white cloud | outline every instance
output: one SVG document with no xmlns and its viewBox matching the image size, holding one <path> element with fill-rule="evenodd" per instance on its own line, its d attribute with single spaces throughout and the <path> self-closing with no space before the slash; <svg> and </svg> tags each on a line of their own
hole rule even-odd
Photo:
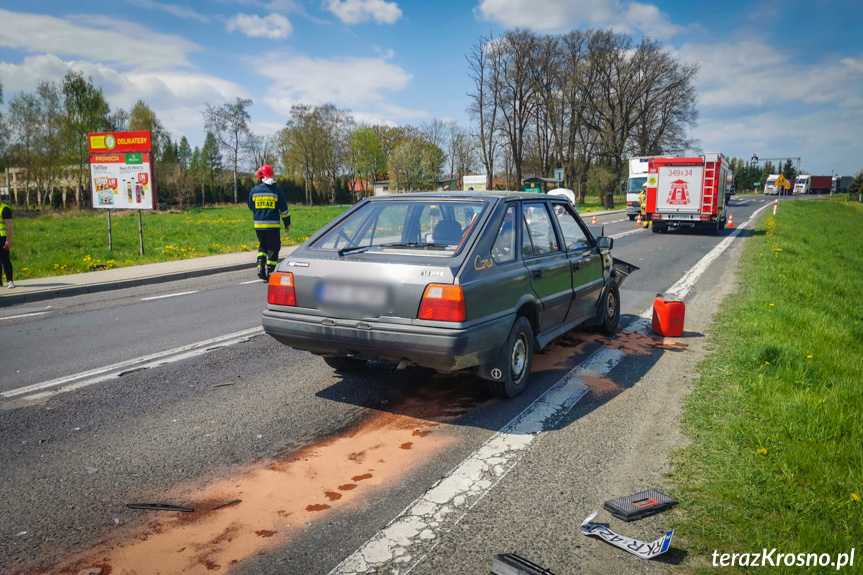
<svg viewBox="0 0 863 575">
<path fill-rule="evenodd" d="M 788 55 L 758 40 L 744 40 L 719 44 L 685 44 L 676 52 L 682 60 L 701 64 L 697 82 L 700 105 L 721 107 L 738 106 L 764 107 L 781 102 L 796 102 L 804 104 L 835 103 L 842 107 L 860 108 L 863 91 L 863 58 L 847 58 L 808 64 L 796 64 Z"/>
<path fill-rule="evenodd" d="M 273 39 L 286 38 L 292 34 L 292 26 L 289 20 L 285 17 L 279 14 L 271 14 L 264 19 L 256 15 L 249 15 L 241 13 L 227 20 L 226 27 L 229 32 L 237 30 L 246 35 L 252 37 L 264 37 Z"/>
<path fill-rule="evenodd" d="M 249 97 L 247 91 L 241 86 L 211 75 L 184 71 L 165 71 L 143 70 L 123 72 L 106 65 L 84 61 L 64 61 L 53 55 L 28 56 L 20 65 L 0 61 L 0 75 L 3 79 L 4 89 L 10 94 L 20 91 L 32 92 L 40 81 L 50 81 L 61 82 L 64 75 L 70 70 L 79 71 L 92 80 L 94 85 L 101 88 L 112 109 L 123 108 L 129 111 L 140 98 L 153 108 L 162 122 L 175 138 L 200 133 L 203 125 L 201 114 L 205 102 L 216 105 L 233 100 L 237 97 Z"/>
<path fill-rule="evenodd" d="M 209 18 L 189 8 L 172 4 L 168 4 L 157 2 L 153 0 L 126 0 L 132 5 L 147 9 L 163 11 L 180 18 L 185 19 L 192 19 L 201 22 L 208 22 Z"/>
<path fill-rule="evenodd" d="M 271 53 L 255 59 L 254 66 L 258 73 L 275 81 L 265 94 L 264 101 L 277 112 L 288 115 L 292 105 L 300 103 L 318 105 L 330 102 L 343 109 L 349 109 L 359 118 L 371 117 L 386 118 L 390 121 L 424 118 L 428 116 L 425 111 L 405 108 L 392 104 L 383 93 L 403 90 L 413 77 L 403 69 L 380 58 L 363 58 L 347 57 L 336 59 L 313 58 L 306 56 L 293 56 L 280 53 Z"/>
<path fill-rule="evenodd" d="M 383 0 L 323 0 L 322 7 L 335 15 L 343 22 L 350 25 L 371 21 L 381 24 L 393 24 L 402 17 L 402 12 L 397 3 Z"/>
<path fill-rule="evenodd" d="M 556 33 L 587 26 L 598 27 L 610 27 L 623 32 L 628 32 L 636 29 L 654 38 L 667 37 L 680 31 L 681 27 L 672 24 L 669 18 L 654 5 L 635 2 L 622 2 L 618 0 L 481 0 L 478 6 L 474 9 L 475 15 L 478 19 L 497 23 L 507 28 L 526 27 L 539 32 Z"/>
<path fill-rule="evenodd" d="M 110 62 L 119 65 L 140 68 L 157 68 L 163 66 L 189 66 L 188 53 L 199 49 L 196 45 L 180 37 L 156 33 L 135 24 L 101 17 L 76 16 L 65 19 L 33 14 L 16 13 L 0 9 L 0 19 L 3 23 L 3 29 L 0 35 L 0 46 L 24 51 L 30 53 L 51 53 L 62 57 L 81 58 Z"/>
</svg>

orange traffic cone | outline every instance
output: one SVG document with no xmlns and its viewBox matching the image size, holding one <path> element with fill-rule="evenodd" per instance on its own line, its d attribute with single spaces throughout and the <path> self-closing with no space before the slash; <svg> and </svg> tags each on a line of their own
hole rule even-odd
<svg viewBox="0 0 863 575">
<path fill-rule="evenodd" d="M 734 227 L 733 220 L 733 214 L 730 213 L 727 225 L 727 227 Z"/>
<path fill-rule="evenodd" d="M 642 221 L 640 213 L 639 213 L 636 221 L 636 225 L 638 226 L 642 226 Z"/>
<path fill-rule="evenodd" d="M 596 225 L 597 223 L 597 222 L 596 218 L 595 213 L 592 218 L 592 225 Z"/>
</svg>

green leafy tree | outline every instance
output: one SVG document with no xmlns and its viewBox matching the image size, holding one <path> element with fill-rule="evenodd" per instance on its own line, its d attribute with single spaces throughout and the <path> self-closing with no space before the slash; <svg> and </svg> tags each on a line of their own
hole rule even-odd
<svg viewBox="0 0 863 575">
<path fill-rule="evenodd" d="M 37 147 L 40 136 L 41 126 L 40 110 L 38 97 L 32 93 L 20 93 L 12 100 L 9 107 L 9 121 L 14 141 L 15 156 L 19 166 L 25 170 L 25 205 L 29 210 L 30 202 L 31 183 L 35 173 L 38 152 Z M 18 203 L 17 190 L 15 190 L 15 202 Z"/>
<path fill-rule="evenodd" d="M 202 189 L 202 203 L 204 200 L 204 187 L 210 190 L 211 197 L 215 202 L 217 197 L 221 199 L 221 193 L 217 193 L 217 186 L 218 176 L 222 169 L 222 157 L 218 142 L 215 136 L 212 132 L 208 132 L 206 136 L 204 145 L 201 149 L 199 165 Z"/>
<path fill-rule="evenodd" d="M 161 201 L 171 202 L 176 200 L 177 188 L 174 178 L 178 163 L 175 150 L 172 143 L 170 134 L 164 127 L 154 111 L 142 100 L 138 100 L 130 112 L 129 131 L 149 131 L 151 135 L 152 154 L 154 161 L 154 168 L 157 192 Z"/>
<path fill-rule="evenodd" d="M 179 143 L 177 153 L 180 170 L 184 172 L 189 170 L 193 152 L 186 137 L 183 135 Z"/>
<path fill-rule="evenodd" d="M 42 188 L 44 193 L 42 202 L 43 206 L 50 204 L 54 189 L 54 181 L 63 152 L 63 143 L 61 137 L 64 119 L 62 101 L 62 93 L 59 85 L 53 82 L 41 81 L 37 87 L 37 94 L 41 126 L 37 138 L 37 148 L 39 155 L 40 173 L 40 179 L 44 181 Z"/>
<path fill-rule="evenodd" d="M 400 192 L 407 192 L 433 189 L 446 161 L 446 155 L 439 147 L 420 137 L 403 138 L 390 155 L 388 163 L 388 171 L 391 189 Z"/>
<path fill-rule="evenodd" d="M 66 121 L 64 128 L 64 139 L 69 160 L 77 166 L 77 174 L 76 203 L 78 207 L 83 206 L 85 185 L 85 166 L 89 161 L 88 134 L 102 132 L 110 129 L 109 120 L 110 108 L 100 89 L 95 88 L 90 79 L 84 79 L 82 72 L 69 71 L 64 77 L 62 90 L 64 98 Z"/>
<path fill-rule="evenodd" d="M 860 195 L 863 194 L 863 170 L 857 175 L 856 175 L 848 187 L 848 192 L 851 194 L 858 194 L 858 200 L 861 200 Z"/>
<path fill-rule="evenodd" d="M 364 182 L 376 180 L 386 172 L 388 155 L 379 137 L 378 133 L 373 127 L 366 125 L 360 125 L 352 133 L 349 144 L 349 162 L 355 175 Z M 371 191 L 362 189 L 363 195 Z"/>
<path fill-rule="evenodd" d="M 792 159 L 787 159 L 784 164 L 781 173 L 789 182 L 797 177 L 798 172 L 795 168 Z"/>
</svg>

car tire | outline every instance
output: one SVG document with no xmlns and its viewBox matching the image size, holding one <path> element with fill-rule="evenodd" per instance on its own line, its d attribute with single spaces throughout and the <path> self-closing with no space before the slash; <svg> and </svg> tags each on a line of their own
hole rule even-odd
<svg viewBox="0 0 863 575">
<path fill-rule="evenodd" d="M 529 378 L 534 350 L 534 335 L 532 326 L 526 317 L 518 316 L 507 339 L 504 351 L 505 359 L 501 367 L 504 372 L 502 381 L 485 381 L 487 387 L 491 393 L 497 397 L 507 399 L 515 398 L 526 389 Z"/>
<path fill-rule="evenodd" d="M 326 364 L 338 371 L 345 372 L 351 372 L 356 371 L 362 368 L 366 365 L 367 361 L 362 359 L 336 356 L 324 356 L 323 358 Z"/>
<path fill-rule="evenodd" d="M 636 219 L 636 215 L 632 214 L 631 214 L 628 216 L 630 221 L 634 221 Z"/>
<path fill-rule="evenodd" d="M 621 310 L 619 291 L 616 281 L 611 281 L 608 287 L 601 298 L 599 307 L 597 311 L 597 319 L 596 326 L 598 331 L 605 335 L 614 335 L 617 331 Z"/>
</svg>

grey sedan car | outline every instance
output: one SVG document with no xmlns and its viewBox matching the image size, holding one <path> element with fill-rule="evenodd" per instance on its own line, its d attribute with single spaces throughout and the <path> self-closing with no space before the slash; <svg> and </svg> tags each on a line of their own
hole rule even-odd
<svg viewBox="0 0 863 575">
<path fill-rule="evenodd" d="M 518 192 L 434 193 L 367 197 L 318 232 L 280 263 L 269 279 L 267 308 L 263 314 L 264 331 L 285 345 L 318 354 L 333 368 L 344 371 L 360 368 L 370 359 L 391 362 L 402 368 L 413 364 L 445 372 L 473 370 L 497 397 L 516 397 L 527 385 L 533 354 L 570 329 L 587 325 L 610 335 L 616 331 L 620 314 L 619 285 L 635 267 L 611 258 L 612 239 L 593 235 L 566 198 Z"/>
</svg>

